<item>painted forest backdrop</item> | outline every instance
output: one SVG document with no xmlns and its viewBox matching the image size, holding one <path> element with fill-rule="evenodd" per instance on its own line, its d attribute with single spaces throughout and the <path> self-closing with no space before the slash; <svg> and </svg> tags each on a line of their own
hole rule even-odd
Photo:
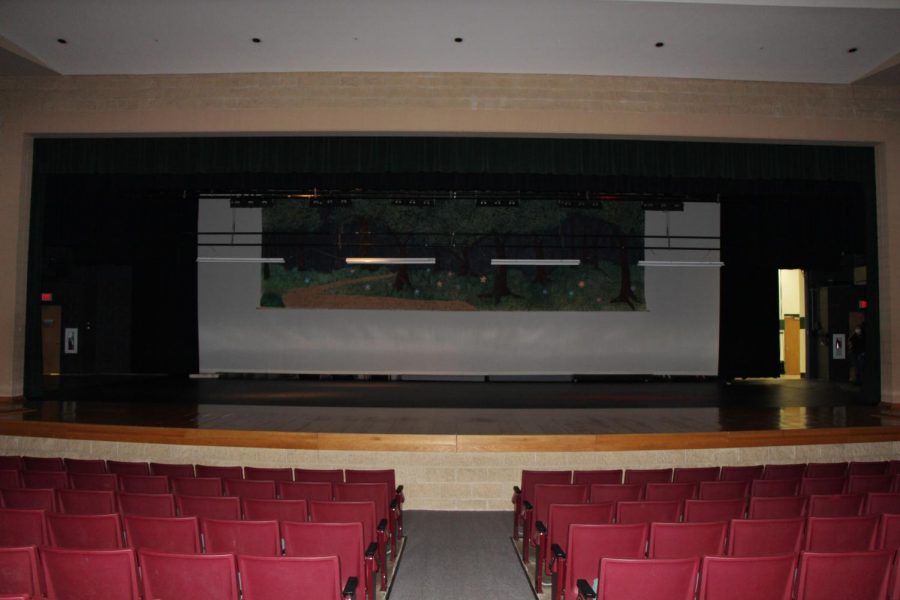
<svg viewBox="0 0 900 600">
<path fill-rule="evenodd" d="M 640 201 L 618 199 L 591 203 L 566 203 L 545 199 L 523 199 L 490 203 L 456 199 L 430 199 L 406 200 L 384 198 L 332 201 L 292 198 L 275 200 L 262 210 L 264 256 L 284 258 L 285 264 L 262 265 L 261 307 L 320 309 L 575 311 L 644 310 L 643 270 L 636 266 L 643 254 L 644 212 Z M 347 257 L 435 258 L 434 265 L 347 265 Z M 493 258 L 522 259 L 580 259 L 579 266 L 491 266 Z"/>
</svg>

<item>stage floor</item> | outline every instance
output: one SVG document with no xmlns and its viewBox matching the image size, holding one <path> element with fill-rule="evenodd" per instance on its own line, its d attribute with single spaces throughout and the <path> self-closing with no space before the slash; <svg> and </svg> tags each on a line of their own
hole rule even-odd
<svg viewBox="0 0 900 600">
<path fill-rule="evenodd" d="M 438 435 L 601 435 L 802 430 L 899 426 L 900 420 L 880 414 L 877 407 L 863 404 L 860 389 L 850 385 L 791 379 L 738 381 L 728 384 L 718 381 L 684 382 L 584 382 L 578 383 L 350 381 L 317 381 L 294 379 L 182 379 L 159 377 L 124 377 L 116 378 L 65 378 L 40 401 L 27 400 L 20 406 L 7 406 L 2 421 L 132 426 L 169 428 L 282 432 Z"/>
</svg>

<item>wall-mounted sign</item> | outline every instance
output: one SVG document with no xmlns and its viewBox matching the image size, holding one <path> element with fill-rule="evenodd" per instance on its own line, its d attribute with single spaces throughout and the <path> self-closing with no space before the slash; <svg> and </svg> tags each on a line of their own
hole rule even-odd
<svg viewBox="0 0 900 600">
<path fill-rule="evenodd" d="M 64 333 L 64 354 L 78 354 L 78 328 L 65 328 Z"/>
<path fill-rule="evenodd" d="M 846 335 L 842 333 L 838 334 L 833 334 L 832 347 L 832 358 L 836 360 L 842 360 L 846 359 Z"/>
</svg>

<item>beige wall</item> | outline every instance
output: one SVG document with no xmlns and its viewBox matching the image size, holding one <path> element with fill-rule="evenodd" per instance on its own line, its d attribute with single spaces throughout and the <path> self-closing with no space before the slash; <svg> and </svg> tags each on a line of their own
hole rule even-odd
<svg viewBox="0 0 900 600">
<path fill-rule="evenodd" d="M 900 442 L 849 443 L 817 445 L 608 452 L 372 452 L 364 452 L 151 444 L 11 436 L 0 436 L 0 454 L 84 458 L 224 465 L 323 468 L 390 468 L 396 469 L 397 483 L 404 485 L 407 509 L 436 510 L 510 510 L 513 485 L 520 485 L 521 469 L 565 469 L 662 468 L 670 467 L 882 460 L 895 459 L 900 453 Z"/>
<path fill-rule="evenodd" d="M 877 147 L 883 401 L 900 404 L 900 357 L 890 350 L 900 338 L 900 272 L 891 273 L 890 264 L 900 259 L 900 87 L 868 87 L 638 78 L 524 75 L 383 73 L 304 73 L 191 76 L 133 76 L 0 78 L 0 282 L 0 397 L 22 394 L 24 343 L 24 307 L 31 137 L 40 135 L 223 134 L 401 133 L 635 137 L 679 139 L 793 141 L 873 144 Z"/>
</svg>

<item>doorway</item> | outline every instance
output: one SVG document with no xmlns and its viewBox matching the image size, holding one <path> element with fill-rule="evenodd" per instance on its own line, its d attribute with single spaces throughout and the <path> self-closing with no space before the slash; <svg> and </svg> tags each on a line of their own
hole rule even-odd
<svg viewBox="0 0 900 600">
<path fill-rule="evenodd" d="M 783 367 L 782 371 L 784 376 L 788 378 L 801 378 L 806 376 L 807 371 L 806 342 L 806 300 L 805 296 L 806 284 L 804 271 L 797 269 L 781 269 L 779 273 L 779 312 L 780 334 L 780 354 Z"/>
</svg>

